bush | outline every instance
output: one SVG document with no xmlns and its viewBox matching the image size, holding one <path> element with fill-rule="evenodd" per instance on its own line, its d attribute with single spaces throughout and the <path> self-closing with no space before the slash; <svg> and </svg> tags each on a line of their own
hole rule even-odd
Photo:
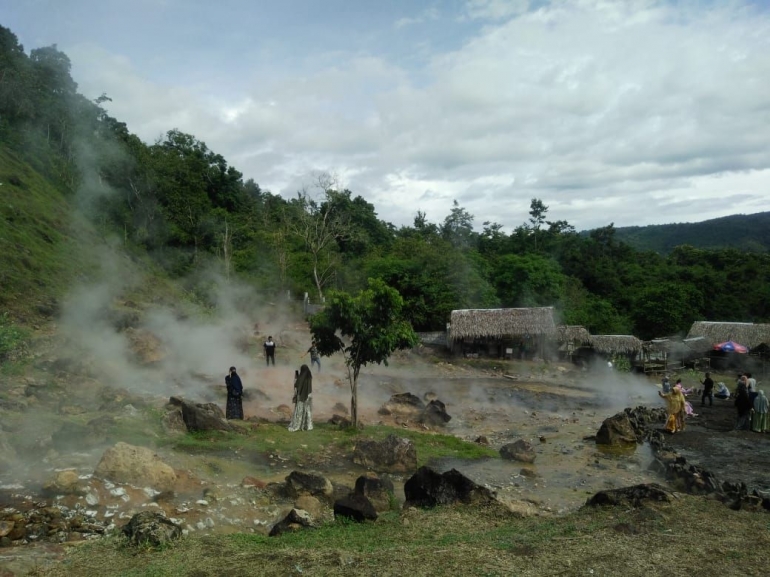
<svg viewBox="0 0 770 577">
<path fill-rule="evenodd" d="M 27 349 L 27 340 L 28 336 L 27 331 L 15 325 L 8 315 L 8 313 L 2 313 L 0 316 L 0 364 L 10 361 L 15 361 L 23 357 Z"/>
</svg>

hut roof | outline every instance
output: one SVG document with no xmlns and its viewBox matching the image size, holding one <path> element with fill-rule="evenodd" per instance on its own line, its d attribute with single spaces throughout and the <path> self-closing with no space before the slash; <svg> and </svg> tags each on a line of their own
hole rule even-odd
<svg viewBox="0 0 770 577">
<path fill-rule="evenodd" d="M 642 350 L 642 341 L 633 335 L 590 335 L 589 343 L 597 352 L 604 353 L 619 353 L 623 354 L 639 352 Z"/>
<path fill-rule="evenodd" d="M 555 327 L 552 307 L 534 307 L 532 308 L 474 309 L 452 310 L 450 317 L 450 327 L 449 334 L 451 340 L 482 337 L 493 338 L 500 338 L 506 336 L 531 336 L 552 334 Z"/>
<path fill-rule="evenodd" d="M 695 321 L 692 326 L 687 336 L 688 339 L 698 337 L 704 337 L 711 345 L 730 340 L 751 348 L 763 343 L 770 344 L 770 324 L 727 322 Z"/>
<path fill-rule="evenodd" d="M 588 343 L 591 336 L 588 330 L 584 327 L 580 325 L 561 325 L 556 327 L 558 342 L 561 343 L 568 343 L 570 342 L 579 344 Z"/>
</svg>

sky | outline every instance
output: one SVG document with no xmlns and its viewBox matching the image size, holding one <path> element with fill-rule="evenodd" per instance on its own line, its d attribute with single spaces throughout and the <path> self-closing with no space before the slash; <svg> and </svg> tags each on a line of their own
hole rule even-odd
<svg viewBox="0 0 770 577">
<path fill-rule="evenodd" d="M 105 92 L 112 100 L 105 108 L 149 144 L 174 128 L 192 134 L 263 188 L 288 197 L 309 188 L 322 171 L 335 175 L 340 185 L 372 202 L 380 218 L 398 226 L 411 224 L 418 209 L 438 224 L 448 215 L 455 200 L 473 216 L 476 229 L 491 221 L 511 230 L 527 220 L 531 199 L 539 198 L 548 206 L 548 220 L 566 220 L 579 230 L 609 225 L 622 226 L 699 221 L 726 215 L 770 210 L 766 196 L 770 190 L 770 0 L 459 0 L 428 2 L 417 0 L 218 0 L 0 0 L 0 22 L 17 35 L 27 49 L 55 44 L 71 58 L 73 76 L 82 94 L 94 98 Z"/>
</svg>

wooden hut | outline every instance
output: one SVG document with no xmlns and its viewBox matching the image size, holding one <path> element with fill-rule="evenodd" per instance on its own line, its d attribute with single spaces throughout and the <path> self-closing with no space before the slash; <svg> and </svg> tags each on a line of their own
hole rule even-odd
<svg viewBox="0 0 770 577">
<path fill-rule="evenodd" d="M 589 343 L 591 336 L 588 330 L 584 327 L 580 325 L 561 325 L 556 328 L 556 338 L 559 349 L 559 353 L 571 360 L 575 350 Z"/>
<path fill-rule="evenodd" d="M 730 340 L 751 348 L 764 344 L 770 345 L 770 324 L 730 322 L 695 321 L 692 326 L 686 338 L 703 337 L 712 345 Z"/>
<path fill-rule="evenodd" d="M 595 352 L 608 356 L 621 355 L 630 357 L 634 356 L 642 351 L 642 341 L 633 335 L 590 335 L 589 344 Z"/>
<path fill-rule="evenodd" d="M 705 370 L 709 368 L 709 359 L 707 355 L 712 346 L 702 337 L 696 337 L 683 339 L 674 337 L 649 340 L 643 343 L 642 357 L 636 364 L 646 373 L 653 372 L 667 372 L 680 369 L 686 366 L 691 366 L 697 370 Z"/>
<path fill-rule="evenodd" d="M 448 343 L 453 352 L 468 355 L 480 355 L 498 357 L 530 358 L 534 356 L 543 356 L 545 343 L 555 338 L 555 326 L 552 307 L 533 307 L 531 308 L 475 309 L 455 310 L 451 312 L 448 330 Z"/>
</svg>

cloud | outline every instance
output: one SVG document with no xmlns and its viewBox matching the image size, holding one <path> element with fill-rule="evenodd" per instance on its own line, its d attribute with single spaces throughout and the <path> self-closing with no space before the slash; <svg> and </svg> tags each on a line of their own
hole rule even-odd
<svg viewBox="0 0 770 577">
<path fill-rule="evenodd" d="M 146 79 L 136 62 L 92 47 L 71 51 L 76 78 L 85 92 L 95 95 L 105 91 L 114 99 L 110 111 L 146 140 L 174 127 L 194 134 L 266 188 L 290 194 L 306 174 L 323 169 L 343 175 L 343 184 L 373 202 L 381 217 L 397 224 L 409 224 L 418 209 L 441 222 L 456 197 L 479 223 L 490 219 L 512 228 L 526 220 L 530 198 L 539 197 L 550 207 L 549 218 L 568 220 L 578 228 L 692 220 L 763 209 L 756 200 L 770 185 L 770 18 L 767 13 L 742 2 L 702 5 L 644 0 L 629 2 L 583 1 L 542 3 L 474 1 L 464 7 L 465 24 L 453 30 L 466 36 L 456 47 L 432 51 L 427 59 L 405 63 L 385 51 L 371 53 L 351 45 L 348 51 L 306 54 L 293 68 L 271 78 L 251 70 L 214 88 L 163 84 Z M 738 190 L 731 204 L 717 200 Z"/>
<path fill-rule="evenodd" d="M 436 20 L 440 17 L 440 13 L 438 9 L 434 7 L 430 7 L 422 11 L 418 16 L 412 17 L 403 17 L 398 19 L 394 24 L 394 28 L 403 28 L 405 27 L 423 23 L 427 21 L 432 21 Z"/>
</svg>

